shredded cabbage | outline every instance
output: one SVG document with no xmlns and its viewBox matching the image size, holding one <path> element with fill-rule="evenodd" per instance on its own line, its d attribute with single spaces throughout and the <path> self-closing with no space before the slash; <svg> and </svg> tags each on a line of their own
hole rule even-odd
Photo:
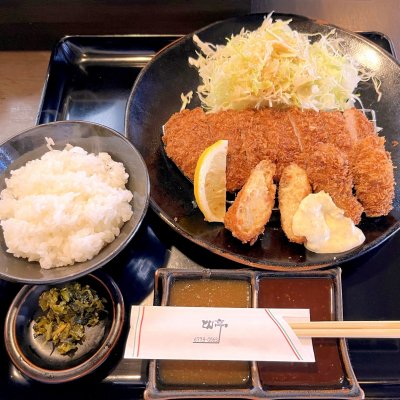
<svg viewBox="0 0 400 400">
<path fill-rule="evenodd" d="M 270 14 L 264 20 L 261 26 L 255 32 L 242 29 L 239 34 L 227 39 L 226 45 L 215 45 L 203 42 L 195 35 L 193 39 L 199 50 L 197 54 L 198 58 L 189 58 L 189 64 L 197 68 L 202 82 L 196 89 L 204 109 L 211 112 L 234 109 L 257 108 L 279 106 L 293 106 L 318 110 L 346 109 L 354 106 L 355 101 L 361 101 L 354 91 L 360 81 L 366 81 L 372 78 L 372 74 L 363 68 L 349 55 L 342 52 L 340 39 L 336 38 L 334 30 L 325 35 L 320 34 L 312 35 L 297 32 L 289 27 L 290 20 L 285 21 L 279 20 L 273 22 Z M 319 40 L 311 42 L 311 36 L 320 36 Z M 378 85 L 373 80 L 376 90 Z"/>
<path fill-rule="evenodd" d="M 191 91 L 186 94 L 183 94 L 182 92 L 181 97 L 182 105 L 180 111 L 184 110 L 188 104 L 189 104 L 191 100 L 193 95 L 193 91 Z"/>
</svg>

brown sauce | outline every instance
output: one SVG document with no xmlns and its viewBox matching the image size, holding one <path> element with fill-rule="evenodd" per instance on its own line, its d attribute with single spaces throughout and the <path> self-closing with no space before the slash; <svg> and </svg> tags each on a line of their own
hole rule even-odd
<svg viewBox="0 0 400 400">
<path fill-rule="evenodd" d="M 199 279 L 194 280 L 187 279 L 185 280 L 178 280 L 172 283 L 169 293 L 168 302 L 169 306 L 204 307 L 221 307 L 246 308 L 251 306 L 251 286 L 247 281 L 241 280 Z"/>
<path fill-rule="evenodd" d="M 210 387 L 220 386 L 246 388 L 250 379 L 250 363 L 239 361 L 217 361 L 195 360 L 159 360 L 157 367 L 158 379 L 161 385 L 178 387 L 191 386 L 203 386 Z M 207 307 L 237 307 L 242 308 L 251 306 L 251 285 L 245 280 L 229 280 L 207 279 L 195 280 L 185 279 L 172 282 L 169 293 L 168 306 Z"/>
<path fill-rule="evenodd" d="M 344 369 L 338 339 L 315 338 L 313 342 L 316 363 L 288 363 L 258 362 L 258 368 L 262 384 L 264 388 L 274 389 L 279 388 L 291 389 L 302 388 L 310 386 L 318 388 L 337 389 L 348 387 L 348 381 Z M 261 279 L 259 283 L 258 307 L 283 308 L 309 308 L 311 320 L 320 321 L 333 320 L 335 316 L 334 303 L 334 290 L 333 281 L 329 278 L 276 278 L 272 277 Z"/>
</svg>

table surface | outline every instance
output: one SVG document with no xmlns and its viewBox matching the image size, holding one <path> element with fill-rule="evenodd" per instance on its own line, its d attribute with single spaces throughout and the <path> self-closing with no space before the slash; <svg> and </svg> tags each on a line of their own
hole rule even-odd
<svg viewBox="0 0 400 400">
<path fill-rule="evenodd" d="M 8 51 L 0 53 L 0 142 L 4 141 L 8 138 L 23 130 L 35 125 L 42 89 L 46 78 L 46 73 L 50 55 L 50 51 L 30 52 L 17 52 Z"/>
</svg>

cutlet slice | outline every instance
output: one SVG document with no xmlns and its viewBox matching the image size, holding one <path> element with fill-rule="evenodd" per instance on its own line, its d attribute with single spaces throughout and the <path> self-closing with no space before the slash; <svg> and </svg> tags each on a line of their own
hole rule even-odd
<svg viewBox="0 0 400 400">
<path fill-rule="evenodd" d="M 351 148 L 355 141 L 352 133 L 349 129 L 348 124 L 342 112 L 338 111 L 326 111 L 302 110 L 295 108 L 291 108 L 288 113 L 291 124 L 301 145 L 302 150 L 306 153 L 310 151 L 316 143 L 330 143 L 336 146 L 347 155 L 351 150 Z M 360 121 L 362 117 L 356 114 Z"/>
<path fill-rule="evenodd" d="M 244 243 L 254 244 L 259 235 L 263 233 L 266 224 L 270 218 L 275 199 L 276 186 L 273 182 L 276 166 L 269 160 L 263 160 L 252 170 L 248 179 L 238 194 L 234 202 L 225 215 L 225 227 L 232 232 L 232 235 Z"/>
<path fill-rule="evenodd" d="M 243 142 L 243 147 L 246 153 L 247 162 L 248 162 L 252 169 L 261 161 L 267 159 L 275 163 L 276 162 L 279 149 L 279 138 L 281 131 L 281 126 L 276 111 L 269 109 L 264 109 L 253 113 L 249 126 L 242 138 Z"/>
<path fill-rule="evenodd" d="M 165 147 L 165 151 L 186 177 L 193 181 L 195 168 L 199 157 L 206 148 L 217 141 L 215 132 L 210 129 L 209 123 L 206 114 L 199 108 L 192 110 L 184 110 L 181 112 L 173 114 L 164 127 L 164 134 L 162 137 Z"/>
<path fill-rule="evenodd" d="M 342 112 L 338 111 L 331 111 L 327 112 L 320 112 L 319 115 L 324 128 L 324 130 L 327 135 L 328 144 L 329 142 L 336 146 L 347 155 L 350 153 L 353 144 L 354 144 L 352 136 L 349 131 L 344 117 Z"/>
<path fill-rule="evenodd" d="M 292 226 L 293 217 L 303 199 L 312 192 L 311 187 L 305 170 L 297 165 L 295 164 L 291 164 L 283 169 L 278 189 L 279 208 L 281 219 L 281 226 L 290 242 L 300 243 L 300 244 L 305 242 L 305 237 L 297 236 L 293 233 Z"/>
<path fill-rule="evenodd" d="M 186 110 L 174 114 L 167 122 L 164 127 L 164 134 L 162 138 L 166 153 L 186 176 L 193 181 L 194 173 L 198 159 L 204 150 L 218 140 L 229 140 L 229 147 L 227 161 L 227 191 L 232 192 L 241 188 L 247 179 L 252 168 L 247 159 L 247 153 L 243 138 L 248 136 L 248 132 L 252 130 L 252 116 L 256 113 L 252 110 L 244 110 L 239 112 L 232 110 L 206 114 L 200 107 L 192 110 Z"/>
<path fill-rule="evenodd" d="M 391 159 L 390 153 L 386 151 L 384 145 L 385 139 L 376 135 L 370 135 L 358 141 L 353 148 L 351 160 L 351 164 L 357 197 L 363 206 L 365 212 L 368 217 L 377 217 L 387 215 L 393 207 L 394 191 L 394 183 L 393 165 Z"/>
<path fill-rule="evenodd" d="M 227 192 L 233 192 L 241 188 L 246 181 L 253 167 L 248 161 L 246 148 L 244 145 L 244 139 L 253 130 L 252 119 L 255 112 L 252 110 L 243 110 L 239 112 L 233 110 L 223 111 L 223 112 L 207 114 L 207 119 L 210 129 L 214 134 L 216 140 L 224 139 L 229 141 L 229 150 L 228 148 L 226 179 L 227 177 Z"/>
<path fill-rule="evenodd" d="M 357 224 L 360 222 L 363 209 L 362 205 L 358 202 L 357 198 L 353 195 L 353 181 L 348 160 L 345 154 L 332 144 L 328 143 L 317 143 L 314 147 L 306 159 L 306 171 L 311 183 L 314 192 L 326 191 L 331 196 L 336 206 L 344 210 L 346 216 L 350 218 Z"/>
<path fill-rule="evenodd" d="M 329 132 L 327 132 L 323 123 L 320 112 L 312 110 L 302 110 L 298 108 L 290 108 L 288 111 L 289 118 L 301 148 L 301 152 L 308 152 L 317 143 L 327 143 L 329 140 Z"/>
<path fill-rule="evenodd" d="M 297 132 L 295 130 L 290 119 L 288 109 L 277 110 L 271 115 L 276 122 L 275 123 L 276 128 L 279 132 L 278 137 L 277 168 L 276 177 L 278 182 L 281 178 L 281 175 L 284 168 L 292 163 L 296 163 L 300 161 L 303 148 L 302 149 L 302 144 Z"/>
<path fill-rule="evenodd" d="M 363 112 L 355 108 L 351 108 L 343 112 L 343 116 L 345 120 L 346 128 L 350 135 L 353 146 L 357 141 L 369 136 L 372 136 L 376 134 L 374 126 L 372 122 L 367 119 Z"/>
</svg>

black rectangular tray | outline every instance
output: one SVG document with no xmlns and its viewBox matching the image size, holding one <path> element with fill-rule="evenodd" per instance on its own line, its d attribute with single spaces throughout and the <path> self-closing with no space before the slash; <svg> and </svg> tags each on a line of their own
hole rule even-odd
<svg viewBox="0 0 400 400">
<path fill-rule="evenodd" d="M 27 395 L 44 398 L 55 397 L 59 399 L 84 398 L 87 391 L 92 398 L 141 398 L 147 377 L 147 363 L 134 360 L 123 360 L 123 353 L 129 322 L 129 309 L 131 304 L 151 304 L 155 270 L 161 266 L 176 267 L 240 268 L 241 266 L 202 249 L 181 237 L 149 210 L 138 233 L 127 248 L 103 269 L 115 279 L 123 294 L 127 311 L 124 331 L 116 350 L 103 366 L 85 378 L 70 384 L 56 385 L 45 385 L 27 380 L 10 362 L 4 348 L 4 344 L 0 344 L 0 399 L 19 398 Z M 177 40 L 179 36 L 114 35 L 110 36 L 72 36 L 63 38 L 55 48 L 51 56 L 47 78 L 37 119 L 38 124 L 62 120 L 86 120 L 106 125 L 124 134 L 125 107 L 133 84 L 144 65 L 162 48 Z M 400 247 L 400 235 L 397 234 L 377 248 L 357 259 L 342 265 L 344 320 L 400 320 L 400 274 L 398 270 Z M 361 386 L 369 398 L 395 398 L 400 392 L 400 340 L 348 340 L 350 356 L 354 370 Z M 0 280 L 0 321 L 3 321 L 10 304 L 21 285 Z M 380 33 L 368 32 L 363 35 L 393 54 L 393 47 L 389 39 Z"/>
</svg>

